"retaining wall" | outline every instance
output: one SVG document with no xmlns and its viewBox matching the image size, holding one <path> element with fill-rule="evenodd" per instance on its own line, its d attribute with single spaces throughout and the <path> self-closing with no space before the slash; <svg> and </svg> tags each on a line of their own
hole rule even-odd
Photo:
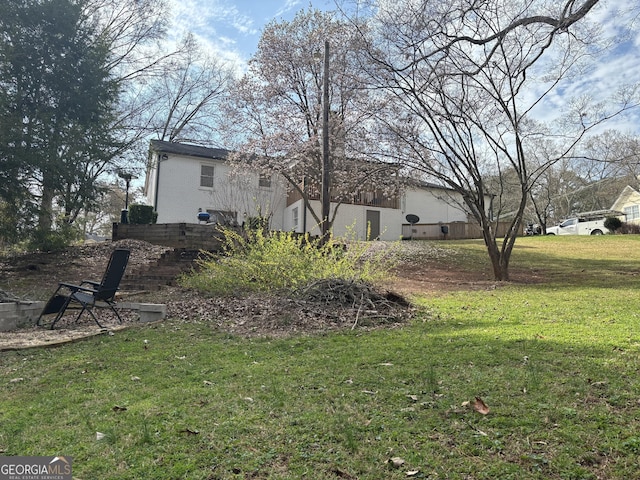
<svg viewBox="0 0 640 480">
<path fill-rule="evenodd" d="M 146 225 L 114 223 L 112 227 L 112 240 L 135 239 L 145 241 L 157 245 L 190 250 L 197 250 L 201 249 L 214 251 L 219 250 L 222 244 L 221 237 L 217 224 L 198 224 L 182 223 L 150 224 Z"/>
<path fill-rule="evenodd" d="M 11 331 L 20 328 L 34 326 L 40 313 L 44 307 L 45 302 L 39 301 L 21 301 L 19 302 L 12 302 L 0 303 L 0 331 Z"/>
</svg>

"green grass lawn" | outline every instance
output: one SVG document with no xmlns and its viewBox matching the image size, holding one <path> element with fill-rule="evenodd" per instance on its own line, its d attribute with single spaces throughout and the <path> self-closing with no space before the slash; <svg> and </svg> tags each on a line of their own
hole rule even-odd
<svg viewBox="0 0 640 480">
<path fill-rule="evenodd" d="M 295 478 L 324 479 L 625 479 L 640 478 L 640 236 L 603 236 L 599 237 L 533 237 L 518 239 L 511 266 L 514 271 L 527 272 L 545 280 L 530 284 L 513 283 L 482 291 L 451 293 L 415 298 L 418 310 L 415 320 L 401 328 L 276 339 L 242 339 L 216 332 L 195 317 L 190 323 L 170 321 L 144 328 L 136 328 L 55 348 L 0 352 L 0 455 L 72 455 L 75 479 L 278 479 Z M 442 260 L 488 271 L 483 245 L 478 242 L 436 242 Z M 489 406 L 489 414 L 479 413 L 470 406 L 477 396 Z"/>
</svg>

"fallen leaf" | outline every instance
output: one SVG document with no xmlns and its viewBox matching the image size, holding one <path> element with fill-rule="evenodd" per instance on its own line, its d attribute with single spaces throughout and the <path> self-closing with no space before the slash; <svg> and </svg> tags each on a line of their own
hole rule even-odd
<svg viewBox="0 0 640 480">
<path fill-rule="evenodd" d="M 412 477 L 417 475 L 420 471 L 418 470 L 412 470 L 405 472 L 405 474 L 408 477 Z"/>
<path fill-rule="evenodd" d="M 338 468 L 335 468 L 333 471 L 334 475 L 340 478 L 350 479 L 354 479 L 357 478 L 351 475 L 347 472 Z"/>
<path fill-rule="evenodd" d="M 96 432 L 96 440 L 99 441 L 104 439 L 105 438 L 105 434 L 101 432 Z"/>
<path fill-rule="evenodd" d="M 25 380 L 23 379 L 25 378 L 20 377 L 19 378 L 15 378 L 10 380 L 10 383 L 17 383 Z"/>
<path fill-rule="evenodd" d="M 140 381 L 141 379 L 140 377 L 136 376 L 132 376 L 131 379 L 133 381 Z"/>
<path fill-rule="evenodd" d="M 200 432 L 198 430 L 194 430 L 187 428 L 184 429 L 179 431 L 179 433 L 185 433 L 189 435 L 198 435 Z"/>
<path fill-rule="evenodd" d="M 405 462 L 404 458 L 398 457 L 392 457 L 386 462 L 388 463 L 394 468 L 400 468 Z"/>
<path fill-rule="evenodd" d="M 115 405 L 112 409 L 115 413 L 116 412 L 126 411 L 127 409 L 126 407 L 122 407 L 122 406 Z"/>
<path fill-rule="evenodd" d="M 406 397 L 415 402 L 419 401 L 418 400 L 418 396 L 416 395 L 406 395 Z"/>
<path fill-rule="evenodd" d="M 213 383 L 211 381 L 205 380 L 203 381 L 204 385 L 209 386 L 213 385 Z"/>
<path fill-rule="evenodd" d="M 475 397 L 475 399 L 471 404 L 474 410 L 483 415 L 487 415 L 490 411 L 490 409 L 480 397 Z"/>
<path fill-rule="evenodd" d="M 590 382 L 591 385 L 595 387 L 606 387 L 608 382 L 606 381 L 597 381 L 595 382 Z"/>
</svg>

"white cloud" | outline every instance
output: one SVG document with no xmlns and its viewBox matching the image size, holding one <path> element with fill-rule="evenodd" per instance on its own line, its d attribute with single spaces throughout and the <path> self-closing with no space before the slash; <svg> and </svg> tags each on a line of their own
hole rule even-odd
<svg viewBox="0 0 640 480">
<path fill-rule="evenodd" d="M 242 69 L 246 63 L 247 59 L 255 45 L 259 30 L 254 19 L 240 11 L 237 6 L 233 4 L 228 0 L 170 0 L 170 12 L 172 16 L 171 36 L 174 41 L 183 37 L 185 33 L 191 32 L 205 48 L 221 59 Z"/>
<path fill-rule="evenodd" d="M 277 10 L 277 11 L 274 16 L 274 18 L 276 18 L 282 16 L 287 13 L 288 13 L 303 3 L 299 0 L 286 0 L 285 4 Z"/>
</svg>

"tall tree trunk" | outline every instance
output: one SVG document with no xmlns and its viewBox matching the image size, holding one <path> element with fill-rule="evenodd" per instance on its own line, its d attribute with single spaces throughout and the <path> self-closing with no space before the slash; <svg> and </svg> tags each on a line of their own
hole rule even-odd
<svg viewBox="0 0 640 480">
<path fill-rule="evenodd" d="M 497 245 L 497 244 L 494 238 L 489 241 L 485 242 L 486 244 L 492 267 L 493 271 L 494 279 L 497 281 L 509 281 L 508 258 L 505 263 L 505 259 Z"/>
<path fill-rule="evenodd" d="M 52 231 L 53 223 L 53 202 L 55 191 L 53 187 L 47 184 L 46 178 L 45 177 L 38 216 L 38 231 L 43 234 L 49 233 Z"/>
</svg>

